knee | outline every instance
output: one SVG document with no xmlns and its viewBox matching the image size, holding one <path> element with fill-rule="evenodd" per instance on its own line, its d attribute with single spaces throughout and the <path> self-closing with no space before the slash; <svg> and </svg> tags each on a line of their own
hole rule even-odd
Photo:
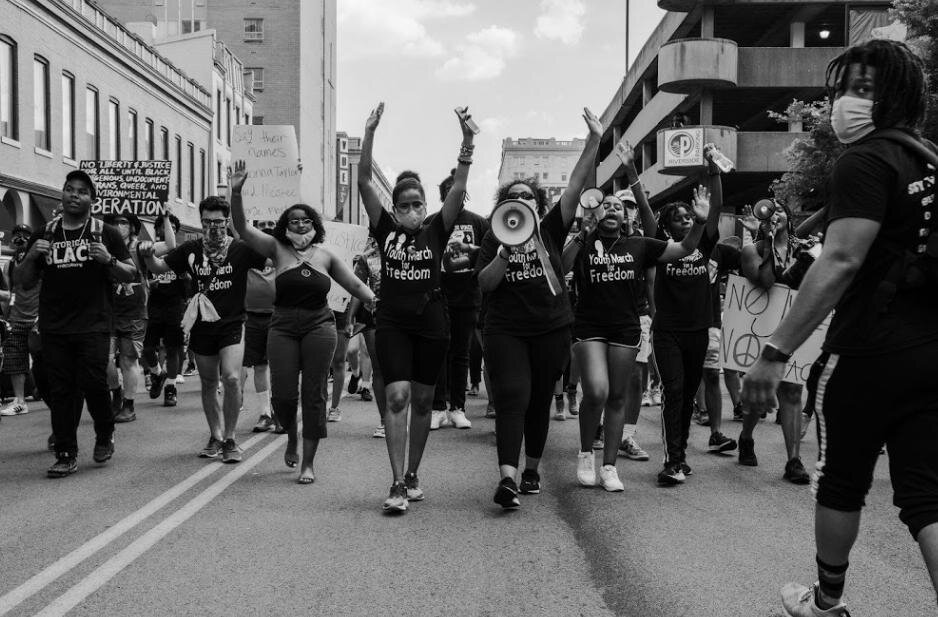
<svg viewBox="0 0 938 617">
<path fill-rule="evenodd" d="M 388 410 L 394 413 L 402 412 L 407 406 L 409 398 L 405 392 L 399 391 L 389 392 L 387 394 L 387 406 Z"/>
<path fill-rule="evenodd" d="M 592 407 L 602 407 L 607 403 L 608 397 L 608 385 L 604 384 L 588 384 L 584 382 L 582 385 L 583 387 L 582 404 Z"/>
<path fill-rule="evenodd" d="M 240 388 L 241 382 L 241 378 L 239 373 L 233 373 L 225 372 L 221 377 L 221 381 L 223 385 L 226 389 L 231 388 Z"/>
</svg>

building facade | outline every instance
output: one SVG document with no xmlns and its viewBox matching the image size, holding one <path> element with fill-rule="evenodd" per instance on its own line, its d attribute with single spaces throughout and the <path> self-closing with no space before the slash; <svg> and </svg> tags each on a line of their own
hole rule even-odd
<svg viewBox="0 0 938 617">
<path fill-rule="evenodd" d="M 121 22 L 150 22 L 156 25 L 158 38 L 164 38 L 214 28 L 218 37 L 243 62 L 245 71 L 251 74 L 251 90 L 256 99 L 253 121 L 257 124 L 292 125 L 296 130 L 302 163 L 301 188 L 303 199 L 315 207 L 321 207 L 326 219 L 335 219 L 336 192 L 335 111 L 336 65 L 336 0 L 252 0 L 248 2 L 235 2 L 231 0 L 97 0 Z"/>
<path fill-rule="evenodd" d="M 706 142 L 714 142 L 736 165 L 736 172 L 724 176 L 724 208 L 733 211 L 768 196 L 770 183 L 788 169 L 782 152 L 797 138 L 805 135 L 799 122 L 780 123 L 768 116 L 768 111 L 783 112 L 793 100 L 812 101 L 825 97 L 825 73 L 828 63 L 848 46 L 869 38 L 874 28 L 888 24 L 887 3 L 868 0 L 845 2 L 736 0 L 731 5 L 702 0 L 658 0 L 658 6 L 668 11 L 645 44 L 601 118 L 605 129 L 601 142 L 596 173 L 597 184 L 607 190 L 623 188 L 626 174 L 613 150 L 615 143 L 627 141 L 636 148 L 636 164 L 653 207 L 677 198 L 689 198 L 689 187 L 700 179 L 701 167 L 679 165 L 673 162 Z"/>
<path fill-rule="evenodd" d="M 343 217 L 335 219 L 354 224 L 368 226 L 369 220 L 358 187 L 358 179 L 360 164 L 362 139 L 358 137 L 347 137 L 345 133 L 339 133 L 339 140 L 347 139 L 348 175 L 348 197 L 345 203 L 340 205 L 343 209 Z M 375 161 L 372 161 L 372 177 L 378 194 L 384 208 L 390 212 L 393 205 L 392 196 L 392 186 Z M 337 150 L 341 150 L 341 144 Z M 341 154 L 339 154 L 341 164 Z"/>
<path fill-rule="evenodd" d="M 47 221 L 59 203 L 65 175 L 83 160 L 169 160 L 173 162 L 169 203 L 187 228 L 199 229 L 198 201 L 209 193 L 207 159 L 212 126 L 212 105 L 210 92 L 88 0 L 6 0 L 0 4 L 0 160 L 4 161 L 0 169 L 0 230 L 24 222 L 35 227 Z"/>
<path fill-rule="evenodd" d="M 499 185 L 509 181 L 530 178 L 536 178 L 542 188 L 546 190 L 552 201 L 557 200 L 566 188 L 569 181 L 569 175 L 572 171 L 585 146 L 585 140 L 578 138 L 568 141 L 564 141 L 553 138 L 523 138 L 517 139 L 505 138 L 502 145 L 501 163 L 498 178 Z"/>
</svg>

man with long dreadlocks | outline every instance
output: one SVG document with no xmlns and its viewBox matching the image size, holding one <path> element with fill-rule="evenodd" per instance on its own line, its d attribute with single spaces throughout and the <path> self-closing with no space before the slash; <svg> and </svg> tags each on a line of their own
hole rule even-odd
<svg viewBox="0 0 938 617">
<path fill-rule="evenodd" d="M 828 79 L 834 101 L 830 118 L 838 139 L 849 146 L 833 167 L 824 251 L 804 277 L 797 299 L 744 381 L 743 398 L 754 411 L 772 406 L 788 358 L 835 308 L 822 353 L 808 387 L 816 409 L 820 451 L 814 481 L 817 502 L 815 515 L 818 581 L 810 587 L 789 583 L 782 590 L 782 601 L 789 616 L 849 616 L 842 599 L 850 551 L 857 537 L 861 512 L 881 446 L 888 444 L 891 480 L 900 517 L 920 546 L 934 586 L 938 588 L 938 402 L 938 383 L 933 372 L 938 360 L 938 229 L 936 222 L 934 148 L 927 149 L 916 133 L 925 115 L 925 78 L 922 62 L 902 43 L 874 40 L 849 49 L 829 64 Z M 903 383 L 899 396 L 890 385 Z"/>
</svg>

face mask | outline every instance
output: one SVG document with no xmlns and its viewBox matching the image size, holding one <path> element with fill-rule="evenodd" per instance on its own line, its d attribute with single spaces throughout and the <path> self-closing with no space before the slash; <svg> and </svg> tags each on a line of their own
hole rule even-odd
<svg viewBox="0 0 938 617">
<path fill-rule="evenodd" d="M 296 250 L 302 250 L 307 248 L 313 241 L 317 231 L 313 229 L 308 232 L 301 234 L 288 230 L 285 233 L 286 237 L 292 244 Z"/>
<path fill-rule="evenodd" d="M 831 122 L 833 130 L 838 140 L 845 144 L 851 144 L 868 135 L 876 129 L 872 119 L 873 101 L 852 96 L 844 95 L 834 101 L 831 114 Z"/>
<path fill-rule="evenodd" d="M 266 227 L 261 229 L 262 233 L 264 233 L 268 235 L 273 235 L 273 231 L 274 229 L 270 227 Z"/>
<path fill-rule="evenodd" d="M 206 245 L 212 248 L 216 248 L 221 246 L 227 236 L 227 230 L 224 228 L 209 228 L 204 235 Z"/>
</svg>

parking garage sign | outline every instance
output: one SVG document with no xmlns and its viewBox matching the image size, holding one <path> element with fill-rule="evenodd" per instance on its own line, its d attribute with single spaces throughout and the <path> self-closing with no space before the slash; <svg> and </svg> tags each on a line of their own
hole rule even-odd
<svg viewBox="0 0 938 617">
<path fill-rule="evenodd" d="M 699 166 L 704 165 L 703 146 L 704 133 L 703 128 L 681 128 L 665 131 L 664 136 L 664 155 L 663 168 Z"/>
</svg>

